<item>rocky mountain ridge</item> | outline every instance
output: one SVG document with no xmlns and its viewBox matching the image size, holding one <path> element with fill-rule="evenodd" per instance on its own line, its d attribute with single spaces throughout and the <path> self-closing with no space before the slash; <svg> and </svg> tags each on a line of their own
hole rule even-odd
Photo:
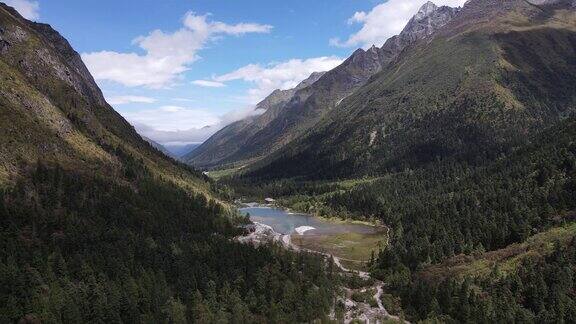
<svg viewBox="0 0 576 324">
<path fill-rule="evenodd" d="M 453 159 L 474 163 L 503 154 L 526 141 L 528 134 L 534 134 L 574 113 L 576 70 L 573 59 L 576 52 L 576 15 L 569 2 L 559 2 L 546 6 L 536 6 L 524 0 L 470 0 L 455 16 L 427 40 L 407 49 L 393 62 L 345 100 L 317 124 L 311 132 L 253 166 L 251 176 L 259 178 L 312 176 L 316 178 L 343 177 L 380 174 L 399 169 L 420 167 L 439 159 Z"/>
<path fill-rule="evenodd" d="M 229 126 L 216 134 L 184 159 L 191 164 L 200 167 L 209 167 L 238 164 L 258 160 L 281 148 L 310 129 L 328 112 L 336 107 L 348 96 L 364 84 L 374 75 L 391 62 L 407 47 L 430 36 L 436 30 L 447 23 L 458 13 L 459 8 L 439 7 L 428 1 L 410 21 L 400 34 L 391 38 L 380 48 L 373 46 L 367 50 L 358 49 L 339 66 L 323 74 L 308 86 L 298 89 L 290 96 L 290 100 L 275 106 L 274 113 L 266 113 L 254 120 L 244 120 Z M 251 127 L 252 131 L 240 133 L 240 130 L 261 120 L 266 122 L 260 122 L 258 127 Z M 232 145 L 223 146 L 226 141 Z"/>
<path fill-rule="evenodd" d="M 325 74 L 322 72 L 315 72 L 309 77 L 298 84 L 295 88 L 284 90 L 277 89 L 255 106 L 255 110 L 263 113 L 234 122 L 220 130 L 201 145 L 191 152 L 181 157 L 182 161 L 189 161 L 193 158 L 205 161 L 211 161 L 210 165 L 220 163 L 228 157 L 235 154 L 253 136 L 264 128 L 279 115 L 284 105 L 289 102 L 297 91 L 304 89 L 315 82 Z"/>
</svg>

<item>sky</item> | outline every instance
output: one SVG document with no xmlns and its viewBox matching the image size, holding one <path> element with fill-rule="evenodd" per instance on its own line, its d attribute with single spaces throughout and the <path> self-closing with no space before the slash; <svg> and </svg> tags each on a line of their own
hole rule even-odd
<svg viewBox="0 0 576 324">
<path fill-rule="evenodd" d="M 143 135 L 163 144 L 182 144 L 202 142 L 219 129 L 232 122 L 261 112 L 254 109 L 255 105 L 275 89 L 290 89 L 313 73 L 333 69 L 359 47 L 381 46 L 388 38 L 398 33 L 427 0 L 245 0 L 241 1 L 219 0 L 100 0 L 96 1 L 60 0 L 1 0 L 14 7 L 26 18 L 50 24 L 64 36 L 78 52 L 101 88 L 108 102 Z M 436 0 L 436 5 L 462 6 L 465 0 Z"/>
</svg>

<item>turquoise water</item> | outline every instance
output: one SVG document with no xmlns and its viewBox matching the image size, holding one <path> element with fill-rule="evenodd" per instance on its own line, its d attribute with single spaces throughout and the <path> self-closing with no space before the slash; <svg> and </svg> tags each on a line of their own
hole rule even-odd
<svg viewBox="0 0 576 324">
<path fill-rule="evenodd" d="M 296 233 L 295 229 L 304 226 L 314 227 L 314 230 L 306 231 L 304 235 L 319 234 L 333 234 L 348 233 L 352 232 L 366 234 L 379 233 L 379 228 L 360 224 L 349 224 L 333 222 L 310 215 L 297 213 L 290 213 L 283 209 L 268 207 L 246 207 L 239 210 L 244 214 L 249 214 L 252 221 L 268 225 L 272 227 L 277 232 L 283 234 L 292 234 Z"/>
</svg>

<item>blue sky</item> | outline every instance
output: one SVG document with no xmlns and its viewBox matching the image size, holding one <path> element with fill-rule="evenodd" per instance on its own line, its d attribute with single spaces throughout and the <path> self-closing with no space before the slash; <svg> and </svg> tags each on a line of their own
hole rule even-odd
<svg viewBox="0 0 576 324">
<path fill-rule="evenodd" d="M 79 53 L 96 79 L 109 102 L 143 134 L 162 143 L 186 143 L 203 141 L 211 134 L 228 123 L 254 113 L 253 106 L 275 88 L 291 88 L 312 72 L 332 69 L 358 47 L 381 46 L 388 37 L 398 33 L 425 0 L 302 0 L 284 1 L 246 0 L 242 1 L 218 0 L 109 0 L 89 1 L 67 0 L 5 0 L 28 18 L 48 23 L 65 36 Z M 463 4 L 464 0 L 440 0 L 435 3 L 456 6 Z"/>
</svg>

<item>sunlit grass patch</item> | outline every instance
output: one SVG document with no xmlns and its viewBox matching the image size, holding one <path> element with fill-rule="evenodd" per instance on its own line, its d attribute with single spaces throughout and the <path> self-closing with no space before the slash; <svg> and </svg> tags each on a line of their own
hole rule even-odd
<svg viewBox="0 0 576 324">
<path fill-rule="evenodd" d="M 207 172 L 207 175 L 211 178 L 215 180 L 218 180 L 232 175 L 240 169 L 241 168 L 229 168 L 231 169 L 216 170 Z"/>
<path fill-rule="evenodd" d="M 370 261 L 373 252 L 377 256 L 379 250 L 384 248 L 386 241 L 386 233 L 369 234 L 355 233 L 342 233 L 344 234 L 322 235 L 296 235 L 292 236 L 293 242 L 299 246 L 308 249 L 328 253 L 340 258 L 344 261 L 348 261 L 351 263 L 366 262 Z"/>
</svg>

